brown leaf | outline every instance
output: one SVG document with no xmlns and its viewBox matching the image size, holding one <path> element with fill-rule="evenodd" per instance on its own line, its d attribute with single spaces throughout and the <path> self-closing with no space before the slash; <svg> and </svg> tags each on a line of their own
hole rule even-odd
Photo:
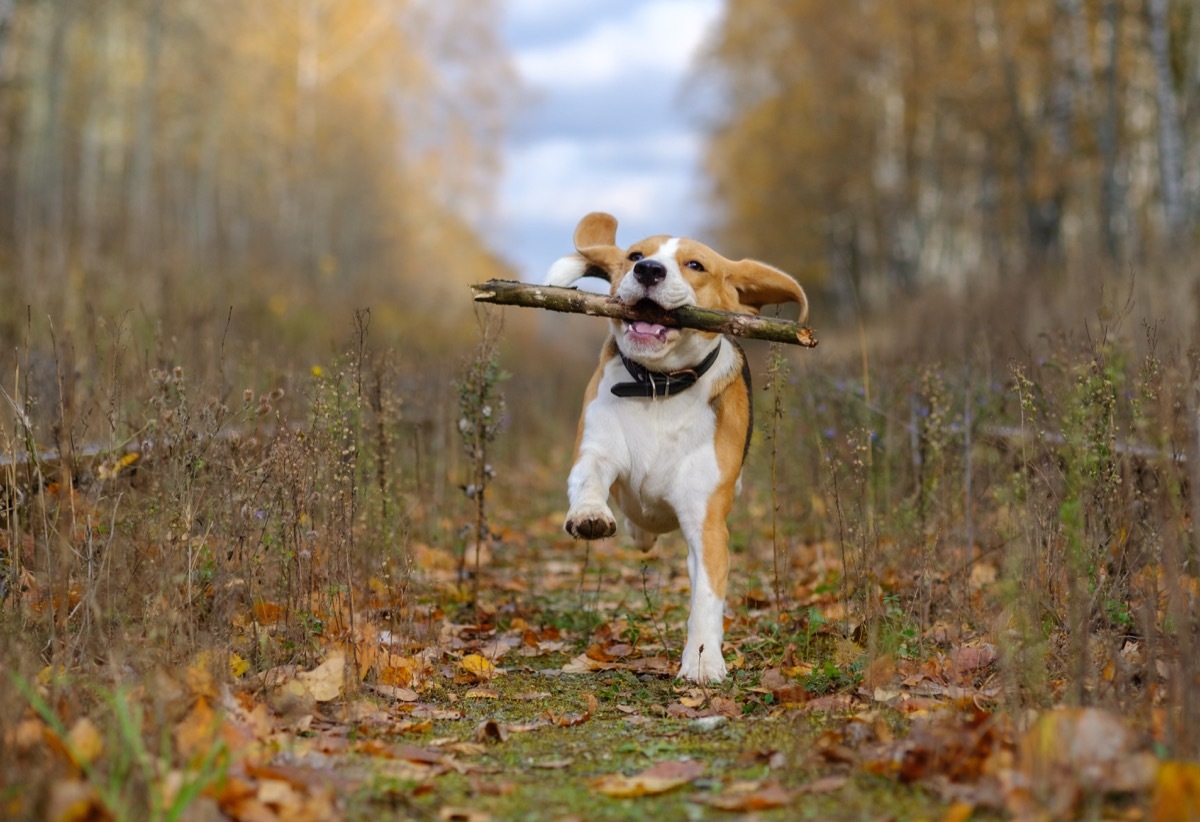
<svg viewBox="0 0 1200 822">
<path fill-rule="evenodd" d="M 763 672 L 760 678 L 760 689 L 765 692 L 773 692 L 794 685 L 795 681 L 788 677 L 778 668 L 769 668 Z"/>
<path fill-rule="evenodd" d="M 621 798 L 627 798 L 662 794 L 687 784 L 703 774 L 707 767 L 705 763 L 695 760 L 676 761 L 672 760 L 659 763 L 633 776 L 614 774 L 599 777 L 591 780 L 592 789 L 604 795 Z"/>
<path fill-rule="evenodd" d="M 489 814 L 480 810 L 453 806 L 445 806 L 438 812 L 438 819 L 442 822 L 488 822 L 491 818 Z"/>
<path fill-rule="evenodd" d="M 959 674 L 972 673 L 991 666 L 998 658 L 998 652 L 993 645 L 987 643 L 977 646 L 962 645 L 952 650 L 949 656 L 950 668 Z"/>
<path fill-rule="evenodd" d="M 1137 742 L 1127 724 L 1115 714 L 1099 708 L 1061 708 L 1042 715 L 1024 736 L 1019 747 L 1021 767 L 1035 793 L 1055 790 L 1065 782 L 1086 791 L 1137 791 L 1150 787 L 1154 780 L 1154 773 L 1136 752 Z"/>
<path fill-rule="evenodd" d="M 476 729 L 473 736 L 474 740 L 478 742 L 506 742 L 508 738 L 508 729 L 503 725 L 492 718 L 481 723 Z"/>
<path fill-rule="evenodd" d="M 881 688 L 891 682 L 896 672 L 896 663 L 891 653 L 876 657 L 864 670 L 862 683 L 863 687 L 872 690 Z"/>
<path fill-rule="evenodd" d="M 835 792 L 845 786 L 849 781 L 849 777 L 842 775 L 832 775 L 819 778 L 811 782 L 808 782 L 796 789 L 796 794 L 822 794 Z"/>
<path fill-rule="evenodd" d="M 776 782 L 770 782 L 749 790 L 733 792 L 711 797 L 706 797 L 701 800 L 705 804 L 716 809 L 733 812 L 746 813 L 783 807 L 789 804 L 796 793 L 785 789 Z"/>
<path fill-rule="evenodd" d="M 592 694 L 588 692 L 585 696 L 588 705 L 582 715 L 573 715 L 557 714 L 547 710 L 542 717 L 557 727 L 570 727 L 580 725 L 589 720 L 598 708 L 598 699 Z"/>
<path fill-rule="evenodd" d="M 295 722 L 305 716 L 310 716 L 315 709 L 315 699 L 308 687 L 298 680 L 290 680 L 268 692 L 267 703 L 272 710 L 289 722 Z"/>
<path fill-rule="evenodd" d="M 103 820 L 109 818 L 94 789 L 86 782 L 71 780 L 58 780 L 51 785 L 48 792 L 43 818 L 57 822 L 71 822 L 91 820 Z"/>
</svg>

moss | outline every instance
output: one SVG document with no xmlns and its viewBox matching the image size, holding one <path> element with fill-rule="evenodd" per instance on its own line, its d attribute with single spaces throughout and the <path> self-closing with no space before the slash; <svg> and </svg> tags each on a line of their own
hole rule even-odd
<svg viewBox="0 0 1200 822">
<path fill-rule="evenodd" d="M 550 675 L 533 669 L 499 676 L 488 685 L 500 693 L 498 700 L 460 699 L 452 704 L 465 714 L 461 721 L 439 721 L 426 735 L 402 737 L 402 742 L 419 745 L 450 737 L 467 741 L 481 722 L 491 719 L 509 725 L 533 721 L 548 711 L 557 714 L 582 714 L 588 692 L 601 697 L 594 716 L 574 727 L 544 727 L 526 733 L 510 733 L 506 741 L 490 743 L 481 755 L 456 757 L 462 771 L 449 773 L 422 784 L 397 784 L 381 780 L 362 791 L 350 801 L 350 818 L 370 819 L 387 810 L 415 818 L 437 818 L 442 808 L 452 807 L 484 812 L 494 819 L 546 820 L 573 817 L 595 820 L 641 818 L 682 819 L 726 816 L 691 799 L 716 794 L 733 781 L 772 779 L 791 789 L 830 773 L 830 765 L 812 755 L 814 739 L 826 725 L 821 715 L 787 714 L 774 717 L 732 719 L 706 732 L 690 721 L 662 716 L 665 707 L 679 699 L 678 684 L 666 678 L 638 677 L 628 672 L 582 675 Z M 798 795 L 789 807 L 763 813 L 764 818 L 852 819 L 878 815 L 912 819 L 939 815 L 939 804 L 925 792 L 897 783 L 843 770 L 852 777 L 845 787 L 828 795 Z M 700 760 L 708 764 L 706 773 L 692 784 L 663 795 L 616 800 L 594 792 L 590 780 L 605 774 L 638 772 L 662 760 Z M 712 690 L 714 694 L 729 693 L 741 686 L 736 683 Z M 522 699 L 523 694 L 549 693 L 542 699 Z"/>
</svg>

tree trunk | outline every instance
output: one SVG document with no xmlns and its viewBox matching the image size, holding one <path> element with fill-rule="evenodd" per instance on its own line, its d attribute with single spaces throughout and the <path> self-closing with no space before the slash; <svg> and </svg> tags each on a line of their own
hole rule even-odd
<svg viewBox="0 0 1200 822">
<path fill-rule="evenodd" d="M 1177 98 L 1171 66 L 1169 20 L 1170 0 L 1147 0 L 1150 51 L 1155 73 L 1155 94 L 1158 110 L 1158 141 L 1161 196 L 1168 240 L 1173 243 L 1182 240 L 1188 217 L 1184 194 L 1184 146 Z"/>
<path fill-rule="evenodd" d="M 1122 16 L 1120 0 L 1105 0 L 1103 14 L 1108 30 L 1107 58 L 1103 74 L 1104 100 L 1102 107 L 1098 104 L 1095 127 L 1101 162 L 1100 183 L 1101 230 L 1105 251 L 1113 262 L 1121 261 L 1123 252 L 1121 224 L 1124 220 L 1124 200 L 1118 173 L 1119 152 L 1120 94 L 1118 65 L 1120 52 Z"/>
<path fill-rule="evenodd" d="M 129 215 L 126 234 L 126 250 L 132 263 L 142 274 L 157 244 L 160 223 L 155 212 L 154 181 L 154 158 L 156 149 L 158 73 L 163 37 L 163 0 L 150 0 L 145 23 L 143 50 L 145 71 L 138 93 L 136 105 L 134 141 L 131 148 L 131 158 L 129 192 Z M 159 278 L 159 300 L 165 300 L 166 281 Z M 165 273 L 165 266 L 160 267 Z"/>
</svg>

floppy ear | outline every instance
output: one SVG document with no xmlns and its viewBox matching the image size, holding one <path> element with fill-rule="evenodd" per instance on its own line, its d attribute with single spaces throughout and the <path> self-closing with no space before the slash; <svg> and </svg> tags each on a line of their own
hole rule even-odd
<svg viewBox="0 0 1200 822">
<path fill-rule="evenodd" d="M 790 276 L 776 268 L 754 260 L 743 260 L 732 265 L 727 280 L 735 288 L 739 302 L 743 310 L 756 315 L 765 305 L 792 302 L 798 303 L 800 307 L 799 322 L 805 322 L 808 312 L 808 303 L 806 295 L 801 286 Z"/>
<path fill-rule="evenodd" d="M 561 258 L 552 265 L 547 278 L 547 285 L 567 286 L 584 277 L 595 277 L 611 283 L 614 277 L 620 274 L 624 264 L 624 253 L 615 243 L 617 219 L 607 213 L 595 212 L 586 215 L 579 223 L 573 236 L 577 253 Z"/>
</svg>

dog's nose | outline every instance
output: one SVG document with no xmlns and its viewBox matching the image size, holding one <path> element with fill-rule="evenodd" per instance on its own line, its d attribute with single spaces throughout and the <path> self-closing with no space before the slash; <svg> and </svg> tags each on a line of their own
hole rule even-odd
<svg viewBox="0 0 1200 822">
<path fill-rule="evenodd" d="M 638 282 L 647 287 L 651 287 L 665 279 L 667 271 L 664 265 L 658 261 L 644 259 L 636 263 L 633 269 L 634 275 Z"/>
</svg>

